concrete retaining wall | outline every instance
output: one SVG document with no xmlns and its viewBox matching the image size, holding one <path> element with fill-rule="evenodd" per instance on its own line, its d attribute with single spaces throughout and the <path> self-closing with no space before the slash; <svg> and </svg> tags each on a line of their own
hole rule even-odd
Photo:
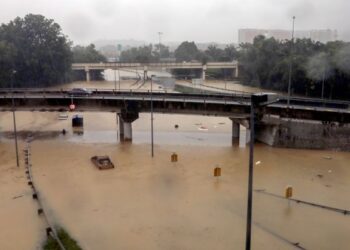
<svg viewBox="0 0 350 250">
<path fill-rule="evenodd" d="M 336 149 L 350 151 L 350 124 L 328 123 L 317 121 L 300 120 L 290 119 L 279 119 L 279 123 L 265 121 L 256 128 L 257 133 L 256 138 L 260 141 L 272 146 L 296 148 L 317 149 Z"/>
</svg>

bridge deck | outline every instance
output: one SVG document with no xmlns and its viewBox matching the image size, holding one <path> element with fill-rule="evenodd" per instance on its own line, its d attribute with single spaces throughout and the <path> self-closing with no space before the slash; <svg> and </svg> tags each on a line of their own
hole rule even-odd
<svg viewBox="0 0 350 250">
<path fill-rule="evenodd" d="M 151 92 L 131 91 L 94 90 L 91 96 L 71 96 L 68 91 L 64 90 L 28 89 L 15 89 L 13 95 L 7 88 L 0 90 L 0 111 L 6 111 L 11 110 L 11 101 L 13 96 L 16 106 L 16 110 L 49 111 L 56 111 L 67 110 L 72 101 L 80 111 L 116 111 L 131 104 L 137 107 L 140 112 L 150 112 L 150 102 L 153 101 L 155 112 L 197 114 L 229 116 L 235 114 L 248 115 L 250 108 L 250 95 L 243 92 L 218 94 L 194 94 Z M 269 105 L 263 108 L 263 113 L 277 115 L 283 117 L 327 121 L 336 121 L 344 123 L 350 123 L 350 103 L 342 101 L 325 101 L 318 99 L 296 98 L 291 98 L 291 106 L 287 106 L 285 97 L 281 96 L 279 102 L 274 104 Z"/>
<path fill-rule="evenodd" d="M 170 69 L 202 69 L 204 66 L 208 69 L 221 69 L 225 68 L 228 69 L 232 69 L 237 68 L 238 64 L 236 60 L 232 62 L 210 62 L 204 65 L 200 62 L 187 62 L 165 63 L 125 63 L 121 62 L 111 63 L 103 63 L 105 62 L 97 63 L 76 63 L 72 64 L 72 70 L 85 70 L 87 69 L 92 70 L 100 70 L 120 68 L 128 68 L 145 69 L 143 68 L 152 69 L 157 69 L 161 68 Z"/>
</svg>

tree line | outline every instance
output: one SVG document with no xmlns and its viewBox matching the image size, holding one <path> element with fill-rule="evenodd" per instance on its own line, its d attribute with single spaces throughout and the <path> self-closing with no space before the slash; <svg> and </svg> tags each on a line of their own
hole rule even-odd
<svg viewBox="0 0 350 250">
<path fill-rule="evenodd" d="M 308 39 L 286 40 L 282 41 L 262 36 L 257 36 L 252 44 L 246 43 L 238 46 L 228 45 L 223 49 L 211 44 L 206 50 L 200 50 L 194 42 L 184 41 L 173 51 L 163 44 L 141 46 L 122 51 L 119 60 L 123 62 L 133 62 L 146 63 L 170 60 L 181 62 L 189 62 L 194 61 L 204 63 L 214 61 L 227 61 L 238 60 L 241 83 L 252 85 L 271 90 L 287 91 L 289 79 L 290 78 L 293 93 L 301 95 L 329 98 L 341 98 L 349 100 L 350 92 L 350 43 L 341 41 L 329 42 L 325 44 Z M 106 58 L 97 50 L 93 44 L 86 46 L 74 46 L 67 36 L 63 34 L 59 25 L 52 20 L 40 15 L 29 14 L 22 18 L 18 17 L 6 24 L 0 25 L 0 87 L 9 87 L 11 82 L 16 86 L 34 87 L 39 86 L 50 86 L 74 80 L 85 80 L 85 72 L 72 72 L 71 67 L 72 63 L 106 62 Z M 175 74 L 199 77 L 200 72 L 188 70 L 177 70 Z M 103 79 L 102 71 L 90 72 L 92 79 Z M 224 70 L 210 73 L 216 77 L 226 77 L 228 73 Z"/>
<path fill-rule="evenodd" d="M 48 19 L 41 15 L 28 14 L 23 18 L 18 17 L 6 24 L 0 25 L 0 87 L 10 87 L 11 81 L 15 87 L 27 87 L 50 86 L 63 83 L 82 78 L 82 74 L 72 72 L 71 65 L 74 62 L 98 62 L 107 60 L 95 49 L 94 45 L 72 47 L 72 43 L 62 32 L 60 26 L 51 19 Z M 93 77 L 97 78 L 101 78 L 101 72 L 95 72 Z"/>
<path fill-rule="evenodd" d="M 277 90 L 286 92 L 288 88 L 289 77 L 291 77 L 291 87 L 293 92 L 300 95 L 329 98 L 335 98 L 350 99 L 350 43 L 339 41 L 333 41 L 325 44 L 307 39 L 298 39 L 293 42 L 289 40 L 280 41 L 273 38 L 266 38 L 263 36 L 259 36 L 254 39 L 253 44 L 241 44 L 237 58 L 240 64 L 242 81 L 244 83 L 268 89 Z"/>
<path fill-rule="evenodd" d="M 230 61 L 234 60 L 237 54 L 237 50 L 233 45 L 229 45 L 224 49 L 219 48 L 214 45 L 210 45 L 207 49 L 203 51 L 198 49 L 197 45 L 193 42 L 183 41 L 177 48 L 174 52 L 170 52 L 169 47 L 162 44 L 151 45 L 153 44 L 138 47 L 134 47 L 127 50 L 121 52 L 120 62 L 129 62 L 150 63 L 155 62 L 166 61 L 166 59 L 173 59 L 178 62 L 183 62 L 198 61 L 204 64 L 208 61 Z"/>
</svg>

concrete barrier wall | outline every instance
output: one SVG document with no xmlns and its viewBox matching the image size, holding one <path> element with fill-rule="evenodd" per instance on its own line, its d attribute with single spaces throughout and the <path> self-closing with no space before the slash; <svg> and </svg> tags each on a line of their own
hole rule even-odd
<svg viewBox="0 0 350 250">
<path fill-rule="evenodd" d="M 295 148 L 318 149 L 336 149 L 350 151 L 350 124 L 326 123 L 319 121 L 313 121 L 289 119 L 280 119 L 279 124 L 271 123 L 264 123 L 257 127 L 257 140 L 258 140 L 272 146 Z"/>
</svg>

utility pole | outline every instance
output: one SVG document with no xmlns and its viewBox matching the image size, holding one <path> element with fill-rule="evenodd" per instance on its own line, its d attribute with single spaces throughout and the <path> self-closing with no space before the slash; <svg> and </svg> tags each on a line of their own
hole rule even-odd
<svg viewBox="0 0 350 250">
<path fill-rule="evenodd" d="M 114 66 L 114 89 L 116 92 L 116 84 L 117 86 L 116 78 L 117 64 L 117 47 L 115 51 Z"/>
<path fill-rule="evenodd" d="M 325 77 L 325 66 L 323 70 L 322 86 L 321 95 L 321 99 L 324 99 L 324 91 Z"/>
<path fill-rule="evenodd" d="M 153 123 L 153 80 L 151 75 L 151 155 L 153 159 L 154 155 L 154 140 Z"/>
<path fill-rule="evenodd" d="M 162 32 L 158 32 L 159 38 L 159 62 L 161 62 L 161 35 L 163 35 L 163 33 Z"/>
<path fill-rule="evenodd" d="M 121 84 L 120 73 L 120 63 L 119 61 L 118 74 L 118 82 L 119 92 L 121 88 Z"/>
<path fill-rule="evenodd" d="M 254 159 L 254 153 L 255 131 L 255 120 L 259 120 L 259 116 L 256 118 L 255 116 L 256 112 L 259 112 L 259 108 L 273 103 L 278 102 L 277 96 L 269 94 L 251 94 L 250 118 L 250 131 L 249 154 L 249 161 L 248 184 L 248 189 L 247 210 L 246 231 L 246 235 L 245 250 L 251 250 L 251 229 L 252 225 L 253 193 L 253 185 L 254 163 L 253 165 Z"/>
<path fill-rule="evenodd" d="M 289 72 L 288 89 L 288 93 L 287 104 L 289 107 L 290 102 L 291 92 L 292 76 L 292 72 L 293 56 L 294 38 L 294 30 L 295 20 L 295 16 L 293 16 L 292 27 L 292 36 L 290 50 L 290 57 Z"/>
<path fill-rule="evenodd" d="M 14 74 L 16 74 L 16 72 L 14 69 L 11 73 L 11 84 L 12 102 L 12 108 L 13 120 L 14 132 L 15 142 L 16 158 L 16 162 L 18 168 L 19 166 L 19 159 L 18 150 L 17 133 L 16 125 L 15 108 L 14 97 L 13 82 Z"/>
<path fill-rule="evenodd" d="M 246 233 L 246 244 L 245 248 L 246 250 L 250 250 L 251 248 L 251 235 L 252 215 L 252 211 L 253 193 L 252 195 L 253 189 L 253 168 L 254 152 L 255 130 L 255 103 L 252 95 L 251 99 L 250 116 L 250 133 L 249 154 L 249 162 L 248 183 L 248 191 L 247 212 Z"/>
</svg>

